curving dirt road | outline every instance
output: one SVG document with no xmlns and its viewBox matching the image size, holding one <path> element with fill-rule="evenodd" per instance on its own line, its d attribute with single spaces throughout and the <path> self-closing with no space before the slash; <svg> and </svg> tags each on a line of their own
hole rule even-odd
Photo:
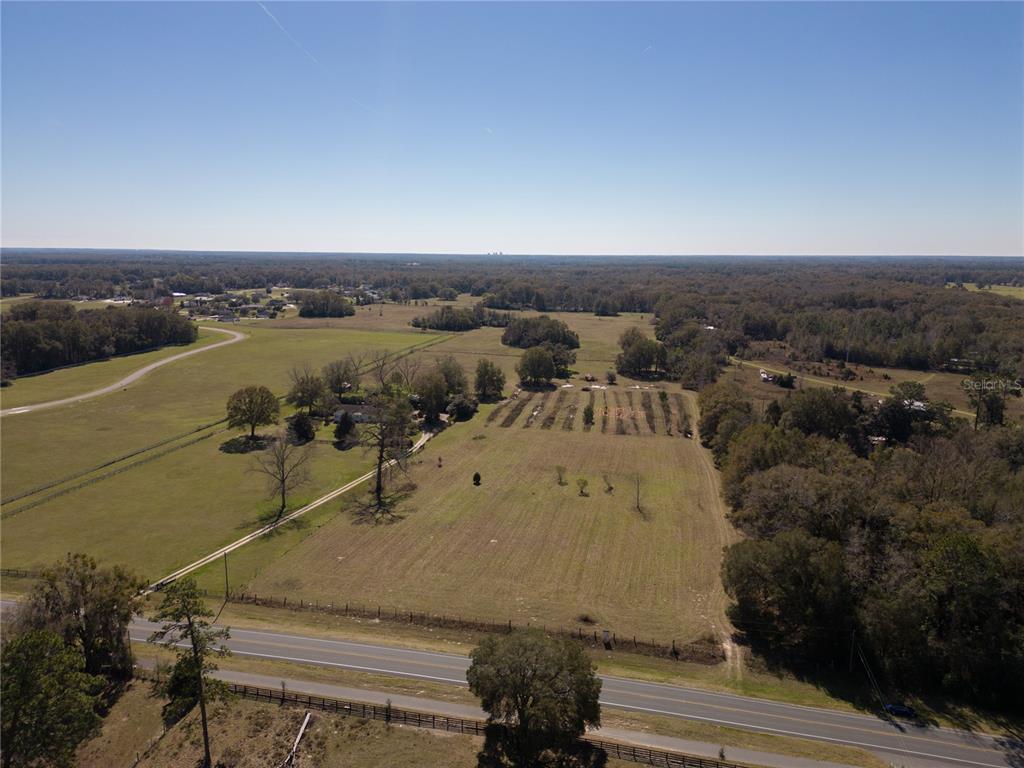
<svg viewBox="0 0 1024 768">
<path fill-rule="evenodd" d="M 224 328 L 205 326 L 199 326 L 203 329 L 223 333 L 229 335 L 229 339 L 210 345 L 187 351 L 155 362 L 138 369 L 115 383 L 83 394 L 52 401 L 0 410 L 0 416 L 5 416 L 22 414 L 69 404 L 93 398 L 122 389 L 141 378 L 155 369 L 178 360 L 225 346 L 245 339 L 246 335 L 240 332 Z"/>
</svg>

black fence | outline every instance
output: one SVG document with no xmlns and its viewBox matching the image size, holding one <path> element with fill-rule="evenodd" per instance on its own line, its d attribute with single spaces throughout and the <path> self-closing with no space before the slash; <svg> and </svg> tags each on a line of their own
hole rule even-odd
<svg viewBox="0 0 1024 768">
<path fill-rule="evenodd" d="M 231 693 L 246 699 L 352 716 L 394 724 L 433 729 L 478 736 L 486 735 L 488 727 L 486 721 L 438 715 L 396 708 L 389 705 L 378 705 L 299 693 L 278 689 L 229 683 L 228 688 Z M 601 749 L 612 758 L 666 768 L 747 768 L 738 764 L 676 752 L 648 748 L 584 736 L 582 740 L 591 748 Z"/>
<path fill-rule="evenodd" d="M 0 577 L 27 578 L 36 578 L 39 576 L 39 572 L 22 569 L 1 568 L 0 571 Z"/>
<path fill-rule="evenodd" d="M 323 613 L 348 617 L 397 622 L 427 627 L 465 630 L 488 633 L 506 633 L 518 628 L 533 626 L 549 634 L 573 639 L 589 646 L 684 661 L 713 665 L 724 661 L 724 653 L 719 643 L 710 638 L 687 643 L 663 643 L 633 635 L 625 635 L 594 629 L 551 627 L 544 625 L 518 625 L 510 620 L 502 622 L 458 615 L 437 614 L 336 601 L 307 600 L 301 597 L 289 596 L 277 596 L 244 593 L 230 595 L 228 601 L 234 603 Z"/>
</svg>

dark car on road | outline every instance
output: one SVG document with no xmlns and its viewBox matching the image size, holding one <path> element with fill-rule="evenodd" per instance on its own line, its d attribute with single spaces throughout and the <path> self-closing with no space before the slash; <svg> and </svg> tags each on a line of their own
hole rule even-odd
<svg viewBox="0 0 1024 768">
<path fill-rule="evenodd" d="M 885 712 L 892 716 L 907 719 L 917 719 L 917 712 L 911 707 L 902 703 L 888 703 L 884 705 Z"/>
</svg>

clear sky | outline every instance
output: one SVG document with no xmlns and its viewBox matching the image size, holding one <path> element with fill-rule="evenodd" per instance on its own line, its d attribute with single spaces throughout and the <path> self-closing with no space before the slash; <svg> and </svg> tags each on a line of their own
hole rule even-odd
<svg viewBox="0 0 1024 768">
<path fill-rule="evenodd" d="M 5 246 L 122 247 L 188 249 L 649 254 L 1022 254 L 1024 250 L 1024 5 L 1017 3 L 720 3 L 416 4 L 292 3 L 262 3 L 2 3 L 2 241 Z"/>
</svg>

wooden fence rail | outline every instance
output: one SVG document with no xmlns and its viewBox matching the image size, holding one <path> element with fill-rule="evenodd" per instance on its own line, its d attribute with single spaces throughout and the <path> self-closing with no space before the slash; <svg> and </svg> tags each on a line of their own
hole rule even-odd
<svg viewBox="0 0 1024 768">
<path fill-rule="evenodd" d="M 277 689 L 230 683 L 227 687 L 232 693 L 246 699 L 282 705 L 289 705 L 343 715 L 348 715 L 400 725 L 433 729 L 478 736 L 486 735 L 488 727 L 486 721 L 425 713 L 391 707 L 306 694 Z M 665 768 L 747 768 L 738 764 L 676 752 L 647 748 L 585 736 L 582 740 L 591 748 L 601 749 L 613 758 Z"/>
<path fill-rule="evenodd" d="M 445 615 L 337 601 L 308 600 L 301 597 L 242 593 L 228 596 L 228 602 L 302 611 L 310 611 L 350 617 L 392 621 L 430 627 L 458 629 L 492 633 L 510 632 L 523 627 L 510 620 L 502 622 L 458 615 Z M 590 646 L 711 665 L 724 662 L 724 653 L 720 644 L 709 638 L 688 643 L 662 643 L 632 635 L 623 636 L 610 631 L 606 637 L 603 630 L 576 628 L 572 629 L 527 624 L 550 634 L 572 639 Z"/>
</svg>

